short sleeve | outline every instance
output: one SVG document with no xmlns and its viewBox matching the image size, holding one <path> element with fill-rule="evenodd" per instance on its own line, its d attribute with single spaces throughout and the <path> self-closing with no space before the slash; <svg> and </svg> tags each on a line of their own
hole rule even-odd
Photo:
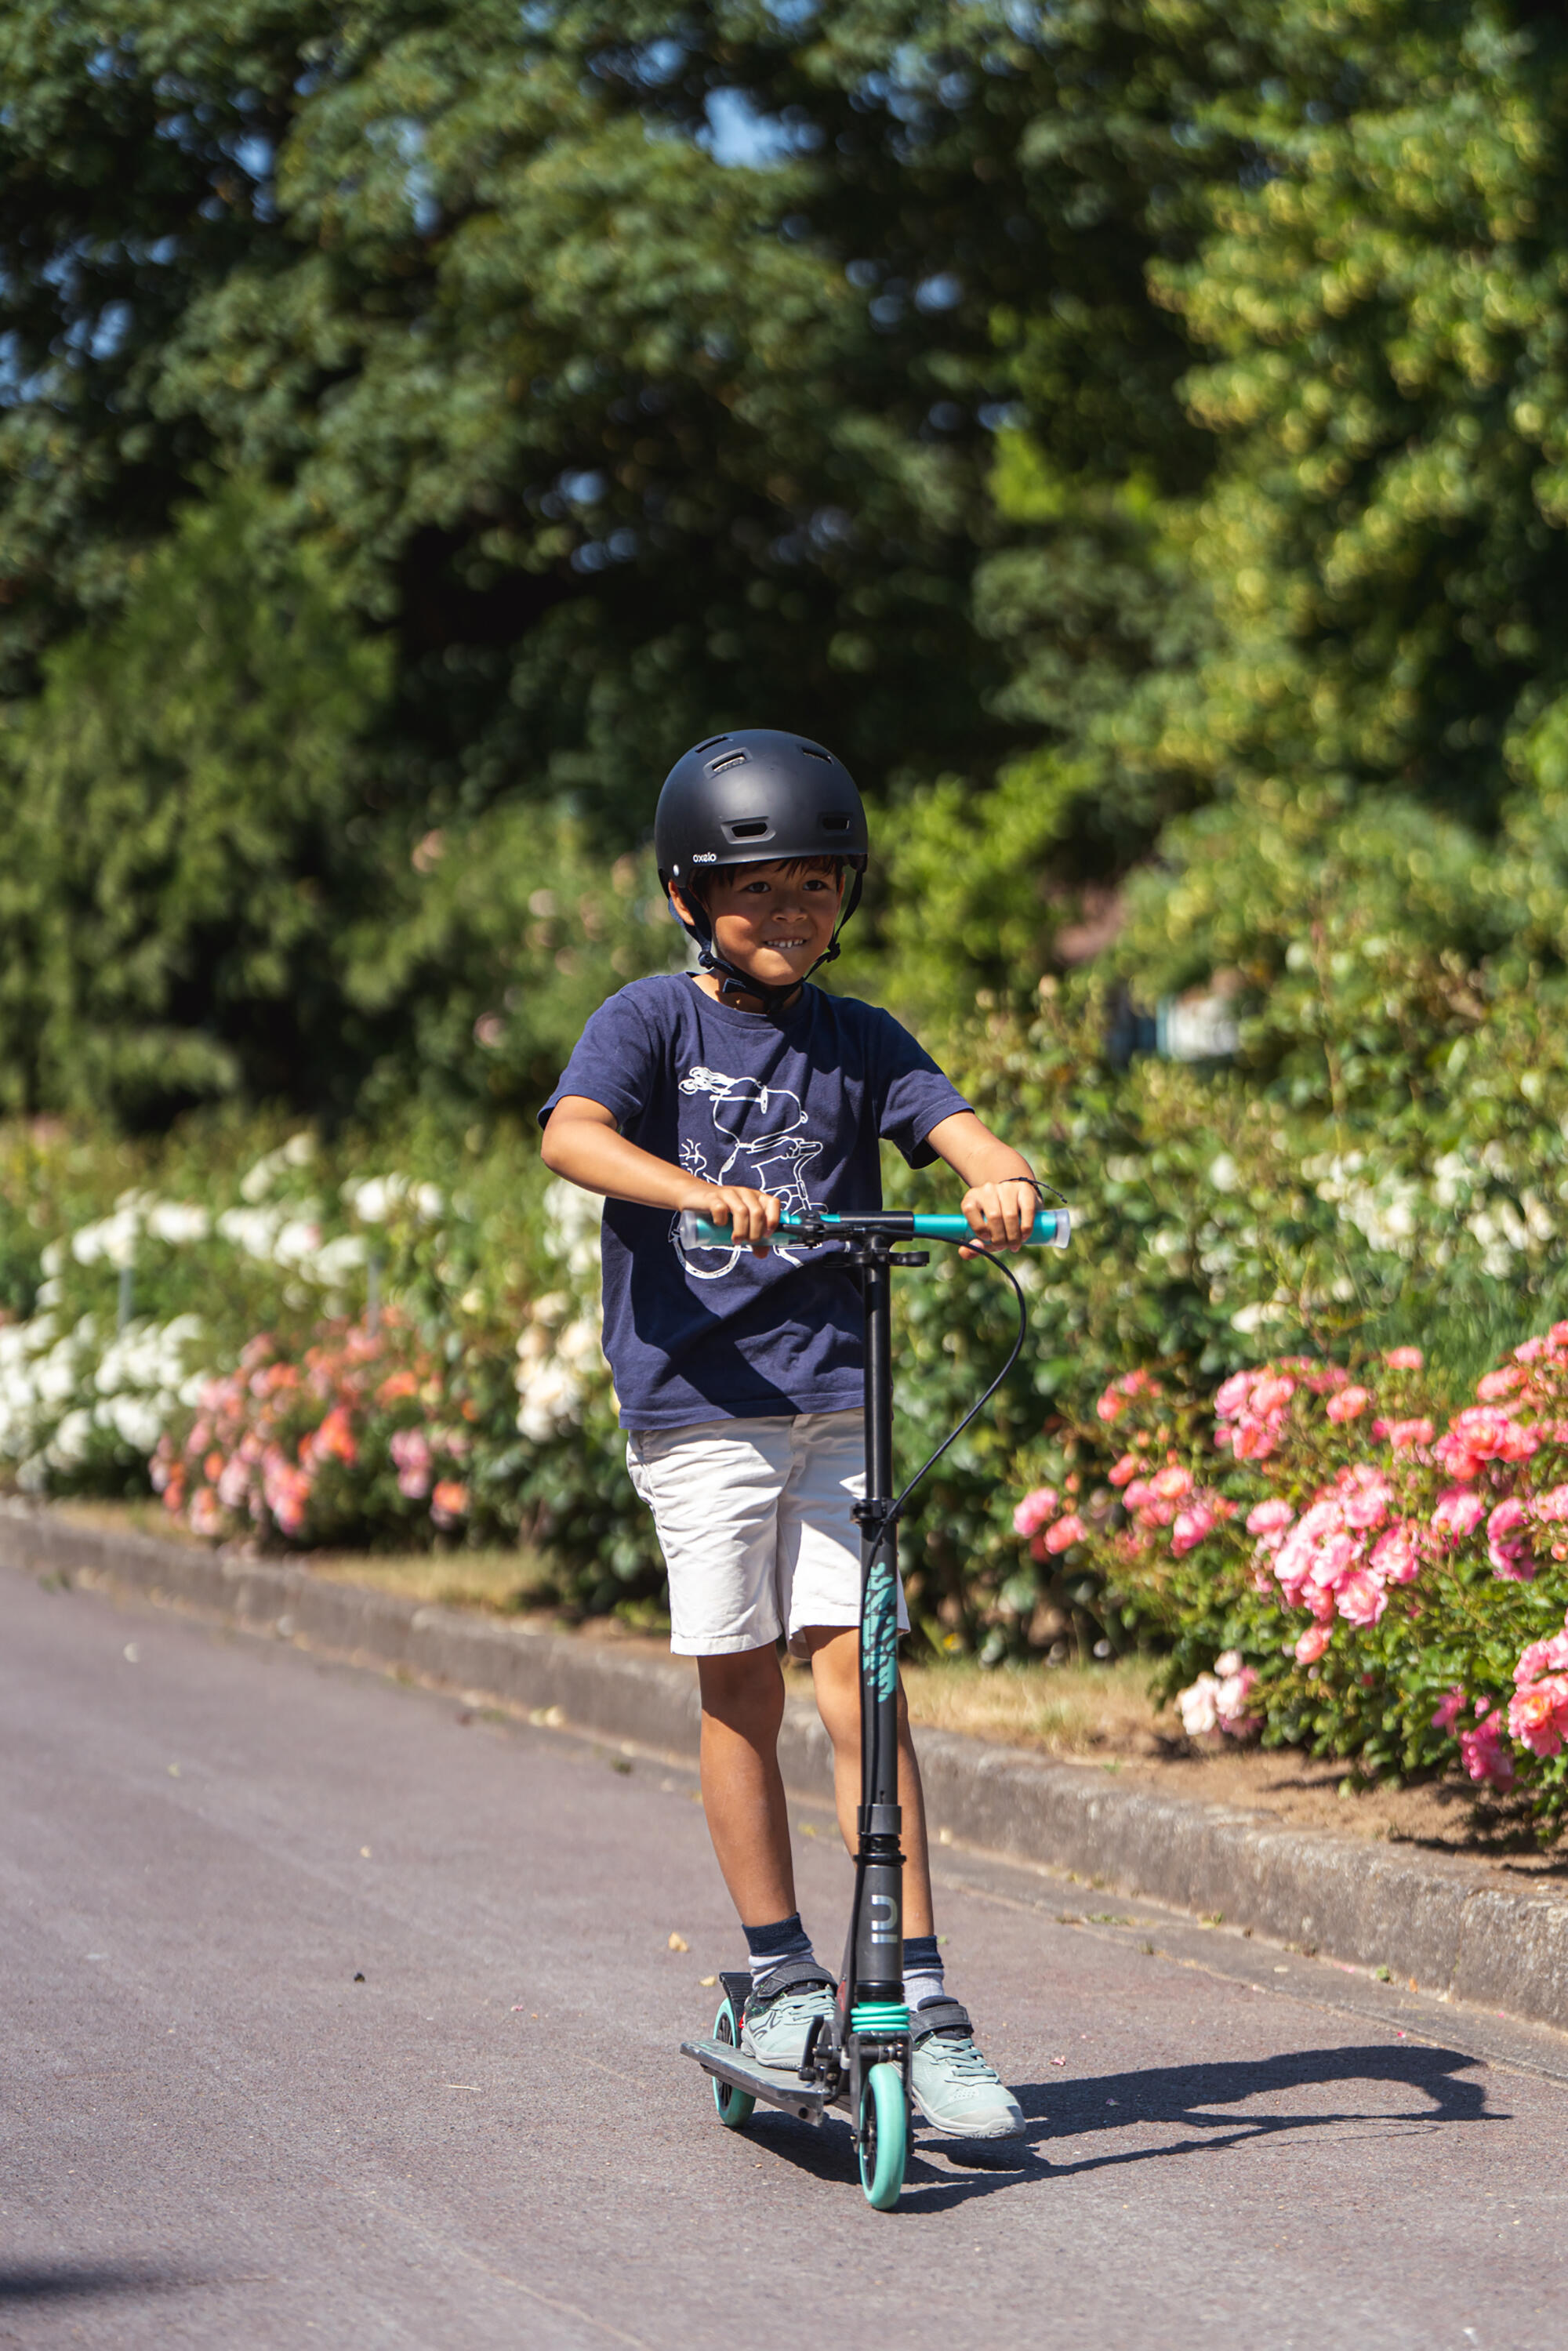
<svg viewBox="0 0 1568 2351">
<path fill-rule="evenodd" d="M 622 990 L 606 1001 L 589 1019 L 556 1087 L 538 1114 L 541 1128 L 563 1097 L 574 1094 L 597 1102 L 610 1112 L 622 1131 L 637 1119 L 647 1104 L 653 1074 L 653 1043 L 647 1022 L 630 990 Z"/>
<path fill-rule="evenodd" d="M 878 1135 L 894 1144 L 913 1168 L 932 1165 L 937 1155 L 925 1140 L 934 1127 L 948 1117 L 972 1108 L 938 1065 L 911 1034 L 888 1013 L 878 1012 L 875 1055 Z"/>
</svg>

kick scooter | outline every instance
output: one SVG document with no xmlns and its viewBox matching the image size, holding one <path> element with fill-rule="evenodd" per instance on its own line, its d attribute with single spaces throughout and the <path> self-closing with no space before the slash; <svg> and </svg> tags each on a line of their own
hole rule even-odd
<svg viewBox="0 0 1568 2351">
<path fill-rule="evenodd" d="M 895 2208 L 903 2187 L 910 2129 L 911 2022 L 903 1979 L 901 1810 L 897 1799 L 897 1520 L 912 1490 L 995 1394 L 1019 1357 L 1028 1330 L 1022 1289 L 1000 1259 L 978 1246 L 965 1217 L 885 1211 L 861 1215 L 821 1213 L 780 1223 L 769 1238 L 773 1247 L 844 1246 L 860 1279 L 864 1315 L 866 1499 L 852 1506 L 862 1536 L 860 1659 L 862 1782 L 852 1903 L 841 1988 L 832 2017 L 812 2021 L 798 2072 L 768 2067 L 741 2049 L 742 2020 L 752 1980 L 743 1970 L 722 1973 L 723 1996 L 710 2039 L 681 2044 L 711 2078 L 719 2121 L 733 2130 L 747 2122 L 758 2100 L 819 2126 L 830 2105 L 846 2110 L 851 2117 L 864 2195 L 879 2211 Z M 929 1252 L 899 1252 L 894 1244 L 908 1238 L 967 1246 L 998 1266 L 1014 1287 L 1020 1321 L 1012 1350 L 997 1379 L 901 1491 L 894 1493 L 890 1306 L 892 1268 L 925 1266 Z M 688 1210 L 679 1220 L 684 1247 L 733 1247 L 730 1233 Z M 1066 1208 L 1038 1214 L 1028 1238 L 1033 1244 L 1067 1248 L 1071 1220 Z"/>
</svg>

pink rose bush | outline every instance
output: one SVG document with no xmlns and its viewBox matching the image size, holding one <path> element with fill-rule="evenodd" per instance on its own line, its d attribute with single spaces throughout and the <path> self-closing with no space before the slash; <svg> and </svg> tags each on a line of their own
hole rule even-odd
<svg viewBox="0 0 1568 2351">
<path fill-rule="evenodd" d="M 1305 1384 L 1317 1393 L 1345 1388 L 1349 1376 L 1337 1366 L 1313 1364 L 1300 1358 L 1236 1374 L 1220 1387 L 1214 1399 L 1217 1447 L 1230 1449 L 1238 1461 L 1262 1461 L 1276 1448 L 1285 1426 L 1288 1409 L 1300 1384 Z"/>
<path fill-rule="evenodd" d="M 212 1540 L 250 1535 L 268 1543 L 304 1545 L 360 1541 L 392 1523 L 406 1541 L 462 1531 L 471 1509 L 466 1477 L 477 1407 L 406 1321 L 388 1311 L 374 1331 L 361 1322 L 326 1325 L 296 1362 L 268 1335 L 251 1340 L 232 1372 L 205 1380 L 182 1434 L 165 1432 L 152 1459 L 151 1478 L 167 1510 L 198 1534 Z"/>
<path fill-rule="evenodd" d="M 1464 1770 L 1472 1781 L 1504 1792 L 1512 1786 L 1517 1775 L 1514 1761 L 1503 1732 L 1501 1719 L 1488 1700 L 1482 1699 L 1476 1703 L 1477 1726 L 1458 1732 L 1458 1745 Z"/>
<path fill-rule="evenodd" d="M 1568 1621 L 1565 1617 L 1563 1631 L 1550 1638 L 1529 1644 L 1521 1654 L 1514 1669 L 1515 1690 L 1507 1708 L 1510 1734 L 1537 1757 L 1556 1756 L 1568 1734 Z"/>
<path fill-rule="evenodd" d="M 1126 1408 L 1141 1400 L 1157 1398 L 1162 1391 L 1149 1374 L 1140 1370 L 1133 1372 L 1112 1383 L 1098 1400 L 1096 1409 L 1099 1419 L 1108 1425 L 1115 1421 Z"/>
<path fill-rule="evenodd" d="M 1028 1492 L 1013 1510 L 1014 1531 L 1022 1538 L 1033 1538 L 1053 1516 L 1059 1506 L 1059 1495 L 1055 1489 L 1047 1485 Z"/>
<path fill-rule="evenodd" d="M 1474 1400 L 1446 1411 L 1427 1379 L 1420 1350 L 1403 1346 L 1356 1370 L 1295 1356 L 1231 1374 L 1204 1405 L 1166 1375 L 1124 1374 L 1103 1394 L 1092 1424 L 1076 1431 L 1081 1500 L 1070 1522 L 1124 1621 L 1156 1626 L 1173 1644 L 1166 1682 L 1189 1736 L 1249 1734 L 1354 1759 L 1369 1777 L 1454 1767 L 1487 1793 L 1528 1795 L 1544 1829 L 1568 1806 L 1568 1322 L 1524 1342 L 1478 1382 Z M 1094 1483 L 1081 1472 L 1111 1436 L 1114 1452 Z M 1045 1538 L 1063 1524 L 1053 1489 L 1035 1489 L 1051 1495 Z"/>
<path fill-rule="evenodd" d="M 1031 1556 L 1038 1562 L 1058 1556 L 1086 1539 L 1088 1530 L 1071 1504 L 1071 1494 L 1065 1499 L 1069 1507 L 1063 1508 L 1063 1498 L 1053 1487 L 1042 1486 L 1026 1493 L 1013 1511 L 1014 1532 L 1028 1540 Z"/>
</svg>

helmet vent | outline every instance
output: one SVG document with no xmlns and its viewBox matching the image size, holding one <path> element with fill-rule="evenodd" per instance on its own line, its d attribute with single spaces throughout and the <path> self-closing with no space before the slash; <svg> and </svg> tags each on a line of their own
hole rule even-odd
<svg viewBox="0 0 1568 2351">
<path fill-rule="evenodd" d="M 737 820 L 727 824 L 725 830 L 732 841 L 767 837 L 771 830 L 768 820 L 765 819 Z"/>
<path fill-rule="evenodd" d="M 846 813 L 828 813 L 821 816 L 820 820 L 821 829 L 826 833 L 844 833 L 850 830 L 851 819 Z"/>
<path fill-rule="evenodd" d="M 730 739 L 727 735 L 720 735 L 696 746 L 689 756 L 697 757 L 704 753 Z"/>
<path fill-rule="evenodd" d="M 709 773 L 717 774 L 747 760 L 747 755 L 743 749 L 737 749 L 725 757 L 709 763 Z"/>
<path fill-rule="evenodd" d="M 801 744 L 797 747 L 803 755 L 821 761 L 831 766 L 833 762 L 831 755 L 817 747 L 810 745 Z"/>
</svg>

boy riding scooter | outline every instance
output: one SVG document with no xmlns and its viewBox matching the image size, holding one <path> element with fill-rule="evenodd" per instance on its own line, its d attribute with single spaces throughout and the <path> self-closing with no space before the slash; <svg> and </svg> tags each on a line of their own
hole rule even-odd
<svg viewBox="0 0 1568 2351">
<path fill-rule="evenodd" d="M 881 1206 L 879 1143 L 890 1139 L 915 1167 L 942 1157 L 967 1186 L 961 1206 L 979 1246 L 1019 1249 L 1032 1226 L 1040 1186 L 1023 1158 L 986 1127 L 915 1039 L 884 1011 L 809 986 L 859 900 L 869 850 L 865 811 L 847 770 L 823 747 L 788 733 L 743 729 L 698 745 L 673 768 L 659 799 L 654 835 L 661 881 L 699 953 L 701 970 L 634 981 L 592 1015 L 541 1118 L 547 1165 L 607 1201 L 602 1228 L 604 1331 L 634 1487 L 652 1510 L 669 1575 L 673 1650 L 698 1658 L 703 1804 L 717 1860 L 746 1936 L 751 1980 L 741 2046 L 768 2067 L 797 2067 L 815 2022 L 833 2015 L 834 1979 L 817 1960 L 796 1907 L 787 1805 L 775 1750 L 785 1701 L 777 1643 L 810 1663 L 817 1705 L 833 1746 L 839 1823 L 852 1854 L 861 1776 L 860 1538 L 852 1512 L 863 1492 L 862 1298 L 842 1250 L 766 1247 L 781 1218 Z M 911 2022 L 910 2095 L 930 2125 L 959 2137 L 1005 2137 L 1023 2128 L 1019 2105 L 976 2046 L 966 2010 L 946 1993 L 935 1931 L 920 1775 L 900 1694 L 898 1777 L 904 1847 L 904 1979 Z M 689 1212 L 728 1233 L 728 1246 L 682 1246 L 681 1218 Z"/>
</svg>

